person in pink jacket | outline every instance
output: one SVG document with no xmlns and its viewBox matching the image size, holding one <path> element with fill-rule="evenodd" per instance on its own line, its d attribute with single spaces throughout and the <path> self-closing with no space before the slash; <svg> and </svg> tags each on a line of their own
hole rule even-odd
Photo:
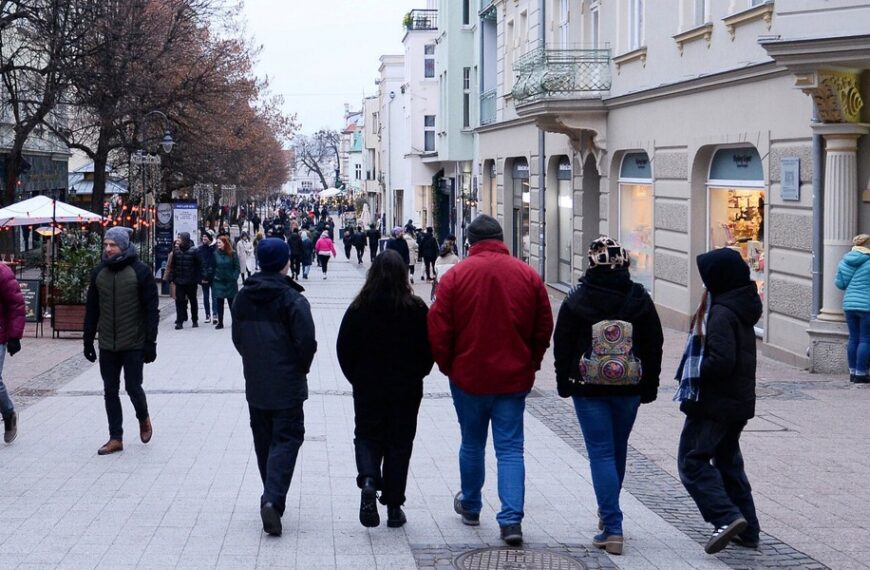
<svg viewBox="0 0 870 570">
<path fill-rule="evenodd" d="M 21 292 L 19 284 L 10 268 L 4 264 L 0 264 L 0 373 L 1 375 L 6 353 L 13 357 L 21 348 L 20 340 L 24 333 L 26 312 L 24 299 Z M 12 442 L 17 436 L 17 414 L 0 374 L 0 410 L 4 424 L 4 440 L 7 444 Z"/>
<path fill-rule="evenodd" d="M 330 259 L 330 251 L 332 257 L 336 257 L 336 249 L 328 231 L 324 231 L 315 244 L 315 253 L 317 254 L 318 262 L 322 270 L 323 280 L 327 279 L 327 266 Z"/>
</svg>

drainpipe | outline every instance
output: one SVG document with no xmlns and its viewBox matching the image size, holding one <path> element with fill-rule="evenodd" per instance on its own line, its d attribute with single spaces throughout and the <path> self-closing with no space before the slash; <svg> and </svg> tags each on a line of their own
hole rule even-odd
<svg viewBox="0 0 870 570">
<path fill-rule="evenodd" d="M 539 157 L 539 232 L 540 247 L 539 254 L 541 267 L 540 270 L 542 279 L 546 280 L 546 167 L 545 131 L 539 127 L 538 155 Z M 544 51 L 545 63 L 546 61 L 546 1 L 542 0 L 540 4 L 539 21 L 540 19 L 540 41 L 541 47 Z"/>
<path fill-rule="evenodd" d="M 812 199 L 813 219 L 813 225 L 812 246 L 813 250 L 812 265 L 812 301 L 811 314 L 813 319 L 817 318 L 822 305 L 823 286 L 822 281 L 823 256 L 824 182 L 825 154 L 823 136 L 814 132 L 812 139 L 812 179 L 813 195 Z M 812 122 L 815 126 L 819 122 L 817 107 L 814 102 Z"/>
</svg>

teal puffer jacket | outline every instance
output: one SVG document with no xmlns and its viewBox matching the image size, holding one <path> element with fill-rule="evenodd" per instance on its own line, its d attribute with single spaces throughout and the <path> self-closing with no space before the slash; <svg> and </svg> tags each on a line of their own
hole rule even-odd
<svg viewBox="0 0 870 570">
<path fill-rule="evenodd" d="M 843 257 L 838 266 L 835 284 L 839 289 L 846 291 L 843 303 L 843 309 L 847 311 L 859 311 L 870 312 L 870 249 L 862 247 L 855 247 Z"/>
</svg>

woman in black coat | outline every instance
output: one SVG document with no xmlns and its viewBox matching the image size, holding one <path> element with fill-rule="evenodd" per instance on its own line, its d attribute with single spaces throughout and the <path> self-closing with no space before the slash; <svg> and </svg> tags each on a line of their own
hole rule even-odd
<svg viewBox="0 0 870 570">
<path fill-rule="evenodd" d="M 380 501 L 388 507 L 388 527 L 401 527 L 407 520 L 401 507 L 404 502 L 409 465 L 423 388 L 423 378 L 429 374 L 434 362 L 430 351 L 427 332 L 427 305 L 414 294 L 407 280 L 407 266 L 399 254 L 393 251 L 386 251 L 374 260 L 362 289 L 345 314 L 338 333 L 337 354 L 342 371 L 353 387 L 355 418 L 355 450 L 358 473 L 357 482 L 361 490 L 360 522 L 367 527 L 379 526 L 380 520 L 376 503 L 377 491 L 381 491 Z M 396 334 L 380 346 L 373 346 L 370 339 L 371 327 L 375 322 Z"/>
</svg>

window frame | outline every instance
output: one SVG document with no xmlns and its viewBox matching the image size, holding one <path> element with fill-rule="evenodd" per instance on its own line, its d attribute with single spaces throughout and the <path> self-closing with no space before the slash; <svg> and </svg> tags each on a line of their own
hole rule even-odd
<svg viewBox="0 0 870 570">
<path fill-rule="evenodd" d="M 436 77 L 435 52 L 435 43 L 424 44 L 424 79 L 433 79 Z M 431 53 L 429 52 L 431 47 Z"/>
<path fill-rule="evenodd" d="M 463 118 L 463 128 L 471 128 L 471 67 L 464 67 L 463 70 Z"/>
<path fill-rule="evenodd" d="M 424 139 L 423 152 L 435 152 L 436 115 L 423 115 L 423 127 Z"/>
<path fill-rule="evenodd" d="M 639 49 L 645 45 L 644 24 L 644 18 L 645 0 L 629 0 L 629 38 L 628 36 L 629 51 L 633 51 Z"/>
</svg>

